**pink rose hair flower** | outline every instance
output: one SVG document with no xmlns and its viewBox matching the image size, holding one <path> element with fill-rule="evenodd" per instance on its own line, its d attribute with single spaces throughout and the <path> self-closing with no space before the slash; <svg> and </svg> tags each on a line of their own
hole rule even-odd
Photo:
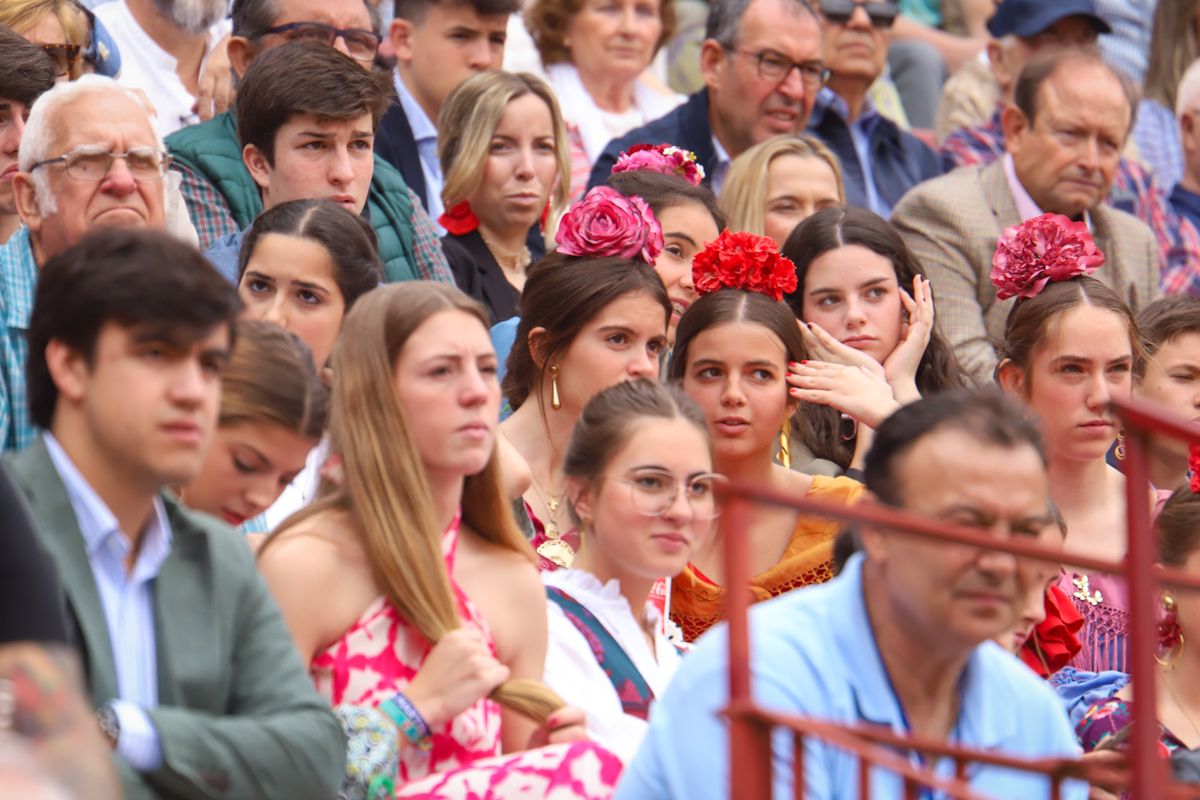
<svg viewBox="0 0 1200 800">
<path fill-rule="evenodd" d="M 663 235 L 660 223 L 644 200 L 636 196 L 626 196 L 608 186 L 598 186 L 589 191 L 581 200 L 572 205 L 561 221 L 555 236 L 559 252 L 570 256 L 640 258 L 652 267 L 663 247 Z"/>
<path fill-rule="evenodd" d="M 1086 225 L 1055 214 L 1044 214 L 1006 229 L 998 242 L 993 258 L 993 265 L 990 277 L 997 290 L 997 298 L 1003 300 L 1012 297 L 1027 299 L 1038 295 L 1049 282 L 1056 282 L 1082 275 L 1090 275 L 1106 262 L 1104 255 L 1097 247 Z"/>
<path fill-rule="evenodd" d="M 641 144 L 634 145 L 620 154 L 610 174 L 642 170 L 677 175 L 695 186 L 700 186 L 705 176 L 704 168 L 698 163 L 695 153 L 666 143 L 657 145 Z"/>
<path fill-rule="evenodd" d="M 797 277 L 794 263 L 779 253 L 773 239 L 744 232 L 725 231 L 695 256 L 693 262 L 693 280 L 697 294 L 704 295 L 726 288 L 744 290 L 766 295 L 777 301 L 797 288 Z"/>
</svg>

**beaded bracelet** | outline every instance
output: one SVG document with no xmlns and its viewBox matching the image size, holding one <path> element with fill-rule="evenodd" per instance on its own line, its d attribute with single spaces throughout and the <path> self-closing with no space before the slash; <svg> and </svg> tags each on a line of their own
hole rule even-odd
<svg viewBox="0 0 1200 800">
<path fill-rule="evenodd" d="M 414 745 L 424 751 L 429 751 L 431 747 L 431 731 L 427 723 L 412 703 L 403 693 L 397 692 L 393 697 L 380 703 L 379 708 L 392 720 L 403 735 Z"/>
</svg>

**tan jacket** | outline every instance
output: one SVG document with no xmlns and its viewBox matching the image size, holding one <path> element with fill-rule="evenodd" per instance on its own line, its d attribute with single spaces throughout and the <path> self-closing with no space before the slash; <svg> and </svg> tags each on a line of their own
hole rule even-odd
<svg viewBox="0 0 1200 800">
<path fill-rule="evenodd" d="M 913 187 L 895 207 L 891 220 L 929 277 L 934 292 L 938 329 L 952 346 L 965 371 L 978 383 L 990 382 L 997 360 L 997 351 L 1013 300 L 999 301 L 989 278 L 994 250 L 1003 229 L 1021 222 L 1004 170 L 1002 159 L 989 165 L 963 168 Z M 1089 211 L 1092 230 L 1097 246 L 1105 253 L 1106 263 L 1094 276 L 1113 288 L 1136 312 L 1159 296 L 1160 252 L 1151 230 L 1137 218 L 1101 203 Z"/>
</svg>

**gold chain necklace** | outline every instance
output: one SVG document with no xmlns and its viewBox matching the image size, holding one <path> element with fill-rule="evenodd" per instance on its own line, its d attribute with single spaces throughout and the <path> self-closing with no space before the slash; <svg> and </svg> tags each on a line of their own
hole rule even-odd
<svg viewBox="0 0 1200 800">
<path fill-rule="evenodd" d="M 482 240 L 500 267 L 507 272 L 520 273 L 531 263 L 532 257 L 528 247 L 524 246 L 518 251 L 507 250 L 496 243 L 488 236 L 484 232 L 481 226 L 478 231 Z"/>
</svg>

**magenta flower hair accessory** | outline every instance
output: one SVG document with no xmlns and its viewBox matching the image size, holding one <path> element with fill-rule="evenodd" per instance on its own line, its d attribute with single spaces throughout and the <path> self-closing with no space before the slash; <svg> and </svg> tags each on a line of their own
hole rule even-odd
<svg viewBox="0 0 1200 800">
<path fill-rule="evenodd" d="M 641 258 L 652 266 L 664 246 L 661 226 L 650 207 L 640 197 L 624 195 L 608 186 L 598 186 L 589 191 L 581 200 L 572 205 L 562 219 L 555 236 L 558 252 L 571 256 Z"/>
<path fill-rule="evenodd" d="M 705 173 L 694 152 L 666 143 L 657 145 L 641 144 L 634 145 L 619 155 L 610 174 L 616 174 L 629 171 L 649 171 L 677 175 L 695 186 L 699 186 L 705 177 Z"/>
<path fill-rule="evenodd" d="M 742 290 L 764 294 L 777 301 L 782 300 L 783 295 L 795 291 L 798 282 L 794 262 L 780 254 L 774 241 L 767 237 L 744 232 L 732 232 L 727 229 L 693 257 L 693 280 L 697 294 L 704 295 L 726 288 Z"/>
<path fill-rule="evenodd" d="M 1105 263 L 1105 256 L 1097 247 L 1086 225 L 1055 214 L 1044 214 L 1006 229 L 998 242 L 993 258 L 993 265 L 990 277 L 1000 300 L 1016 297 L 1027 299 L 1038 295 L 1047 284 L 1093 273 Z"/>
</svg>

